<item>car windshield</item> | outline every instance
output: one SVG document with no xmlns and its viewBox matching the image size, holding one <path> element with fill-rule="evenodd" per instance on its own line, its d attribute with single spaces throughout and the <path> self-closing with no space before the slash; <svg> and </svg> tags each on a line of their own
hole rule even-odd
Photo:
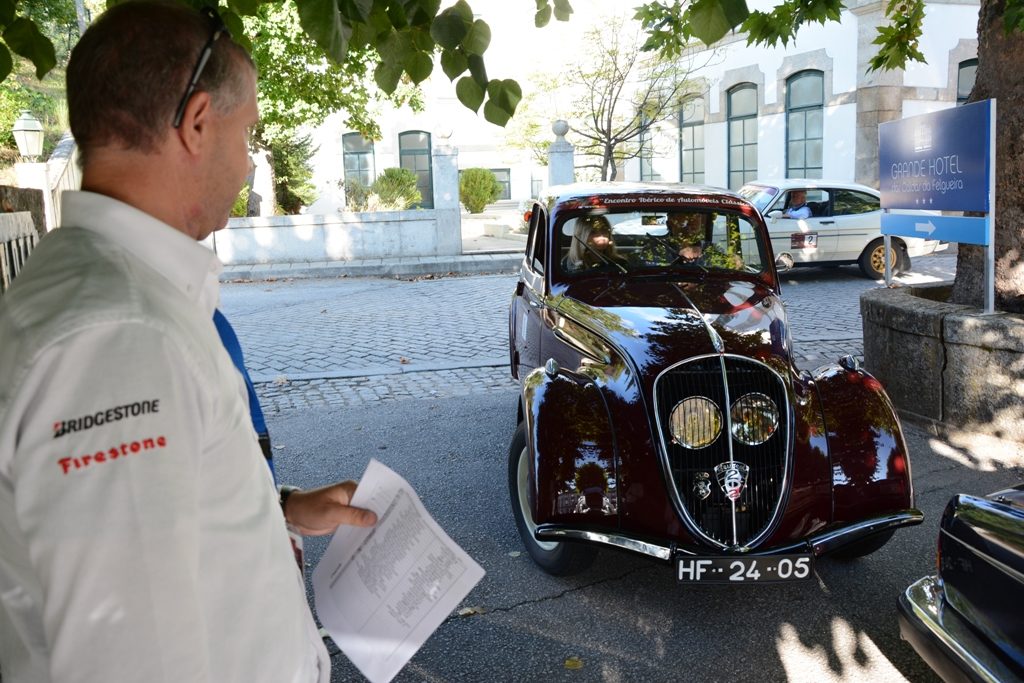
<svg viewBox="0 0 1024 683">
<path fill-rule="evenodd" d="M 593 274 L 623 275 L 691 272 L 730 271 L 761 273 L 766 265 L 765 250 L 759 229 L 741 214 L 674 208 L 639 210 L 598 209 L 564 218 L 555 228 L 558 239 L 558 270 L 565 277 L 573 279 Z"/>
<path fill-rule="evenodd" d="M 778 189 L 771 187 L 759 185 L 745 185 L 738 190 L 738 194 L 750 202 L 763 214 L 773 199 L 778 193 Z"/>
</svg>

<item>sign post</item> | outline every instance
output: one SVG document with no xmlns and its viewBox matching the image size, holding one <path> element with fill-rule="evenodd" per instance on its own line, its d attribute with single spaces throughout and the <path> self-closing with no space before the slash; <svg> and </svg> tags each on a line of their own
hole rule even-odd
<svg viewBox="0 0 1024 683">
<path fill-rule="evenodd" d="M 890 255 L 891 235 L 945 240 L 986 246 L 985 269 L 985 313 L 994 313 L 994 265 L 996 100 L 984 101 L 881 124 L 879 128 L 880 188 L 882 213 L 882 231 L 886 244 L 886 283 L 891 285 Z M 972 211 L 986 213 L 984 218 L 922 214 L 922 210 Z M 919 213 L 892 213 L 891 210 L 911 210 Z"/>
</svg>

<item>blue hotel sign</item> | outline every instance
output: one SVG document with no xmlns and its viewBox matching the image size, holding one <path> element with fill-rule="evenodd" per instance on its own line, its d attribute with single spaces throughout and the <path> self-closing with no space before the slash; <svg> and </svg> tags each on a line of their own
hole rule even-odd
<svg viewBox="0 0 1024 683">
<path fill-rule="evenodd" d="M 979 102 L 881 124 L 879 128 L 879 144 L 881 205 L 883 209 L 916 209 L 990 212 L 989 197 L 991 100 Z"/>
</svg>

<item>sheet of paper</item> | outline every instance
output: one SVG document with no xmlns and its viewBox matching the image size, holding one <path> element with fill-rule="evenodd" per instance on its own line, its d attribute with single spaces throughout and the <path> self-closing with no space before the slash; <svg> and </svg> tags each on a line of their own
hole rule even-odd
<svg viewBox="0 0 1024 683">
<path fill-rule="evenodd" d="M 313 573 L 314 600 L 321 623 L 344 654 L 373 683 L 388 683 L 484 575 L 485 571 L 446 534 L 424 508 L 414 490 L 403 478 L 377 460 L 371 460 L 352 499 L 352 505 L 375 511 L 379 522 L 372 528 L 339 527 Z"/>
</svg>

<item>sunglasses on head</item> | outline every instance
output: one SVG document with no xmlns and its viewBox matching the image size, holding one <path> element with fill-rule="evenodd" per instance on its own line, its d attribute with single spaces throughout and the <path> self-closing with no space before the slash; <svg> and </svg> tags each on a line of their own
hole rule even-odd
<svg viewBox="0 0 1024 683">
<path fill-rule="evenodd" d="M 207 6 L 201 9 L 201 13 L 211 21 L 211 34 L 205 44 L 193 69 L 186 89 L 176 110 L 173 122 L 174 129 L 180 127 L 188 101 L 195 92 L 199 80 L 212 53 L 216 41 L 229 31 L 215 8 Z"/>
</svg>

